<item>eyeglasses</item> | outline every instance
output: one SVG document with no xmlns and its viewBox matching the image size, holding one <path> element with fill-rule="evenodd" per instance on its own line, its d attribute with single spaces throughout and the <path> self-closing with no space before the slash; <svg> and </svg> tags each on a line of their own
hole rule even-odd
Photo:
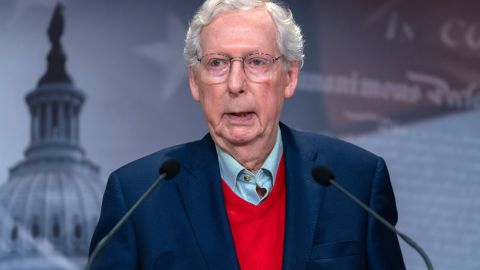
<svg viewBox="0 0 480 270">
<path fill-rule="evenodd" d="M 244 71 L 248 79 L 255 82 L 265 82 L 270 76 L 274 63 L 284 55 L 277 56 L 276 58 L 266 53 L 257 52 L 255 53 L 249 54 L 243 57 L 231 57 L 227 55 L 219 53 L 212 53 L 206 54 L 197 59 L 212 81 L 220 83 L 227 80 L 232 61 L 242 61 Z"/>
</svg>

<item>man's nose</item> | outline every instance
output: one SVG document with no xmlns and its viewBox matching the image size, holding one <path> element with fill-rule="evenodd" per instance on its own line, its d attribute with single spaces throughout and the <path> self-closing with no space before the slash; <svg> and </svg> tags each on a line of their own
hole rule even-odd
<svg viewBox="0 0 480 270">
<path fill-rule="evenodd" d="M 241 59 L 232 59 L 232 61 L 230 65 L 230 68 L 228 80 L 228 85 L 229 91 L 236 94 L 243 93 L 244 89 L 245 80 L 246 80 L 243 64 L 243 60 Z"/>
</svg>

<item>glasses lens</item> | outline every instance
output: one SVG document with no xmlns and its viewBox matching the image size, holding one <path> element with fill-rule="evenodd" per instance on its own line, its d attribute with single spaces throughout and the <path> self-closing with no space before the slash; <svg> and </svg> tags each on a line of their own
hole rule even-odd
<svg viewBox="0 0 480 270">
<path fill-rule="evenodd" d="M 228 73 L 229 70 L 230 60 L 228 57 L 222 55 L 216 54 L 209 54 L 211 55 L 206 55 L 202 58 L 201 62 L 210 75 L 216 77 L 220 77 Z"/>
<path fill-rule="evenodd" d="M 245 65 L 245 70 L 250 76 L 251 74 L 252 79 L 261 79 L 269 74 L 270 71 L 274 62 L 273 57 L 267 54 L 254 54 L 247 56 L 244 63 Z"/>
</svg>

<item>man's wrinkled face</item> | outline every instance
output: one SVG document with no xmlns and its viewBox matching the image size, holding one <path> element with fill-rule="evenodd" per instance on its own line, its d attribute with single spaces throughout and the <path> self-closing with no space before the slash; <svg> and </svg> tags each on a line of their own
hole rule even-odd
<svg viewBox="0 0 480 270">
<path fill-rule="evenodd" d="M 275 140 L 276 130 L 285 98 L 291 97 L 295 89 L 299 69 L 297 63 L 293 63 L 287 71 L 284 59 L 280 59 L 272 64 L 271 69 L 267 76 L 259 82 L 250 80 L 244 71 L 242 59 L 231 61 L 230 69 L 224 81 L 220 82 L 211 76 L 201 64 L 189 68 L 189 80 L 193 98 L 200 103 L 206 118 L 209 131 L 216 144 L 225 149 Z M 276 44 L 277 33 L 275 25 L 269 13 L 263 8 L 257 8 L 249 11 L 225 11 L 216 16 L 210 24 L 203 28 L 200 34 L 202 53 L 199 57 L 209 54 L 218 53 L 232 57 L 243 57 L 253 53 L 265 53 L 275 57 L 281 56 Z"/>
</svg>

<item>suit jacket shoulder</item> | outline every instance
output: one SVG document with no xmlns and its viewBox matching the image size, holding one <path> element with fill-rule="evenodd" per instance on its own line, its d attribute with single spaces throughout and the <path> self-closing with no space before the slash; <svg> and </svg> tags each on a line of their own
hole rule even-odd
<svg viewBox="0 0 480 270">
<path fill-rule="evenodd" d="M 113 172 L 114 174 L 125 175 L 127 180 L 131 177 L 145 177 L 158 176 L 160 166 L 168 159 L 173 158 L 180 160 L 184 160 L 188 157 L 189 151 L 197 147 L 197 146 L 202 140 L 191 142 L 170 147 L 160 150 L 138 159 L 130 162 L 122 166 Z M 203 140 L 208 140 L 204 138 Z"/>
<path fill-rule="evenodd" d="M 383 159 L 377 155 L 369 151 L 358 146 L 343 140 L 320 134 L 295 130 L 284 125 L 281 125 L 282 129 L 282 136 L 284 136 L 286 141 L 291 143 L 294 149 L 298 151 L 304 156 L 309 157 L 318 162 L 325 162 L 329 164 L 320 164 L 318 165 L 332 166 L 337 167 L 341 165 L 337 170 L 338 171 L 348 167 L 349 170 L 368 167 L 371 169 L 376 167 L 378 162 L 383 162 Z"/>
</svg>

